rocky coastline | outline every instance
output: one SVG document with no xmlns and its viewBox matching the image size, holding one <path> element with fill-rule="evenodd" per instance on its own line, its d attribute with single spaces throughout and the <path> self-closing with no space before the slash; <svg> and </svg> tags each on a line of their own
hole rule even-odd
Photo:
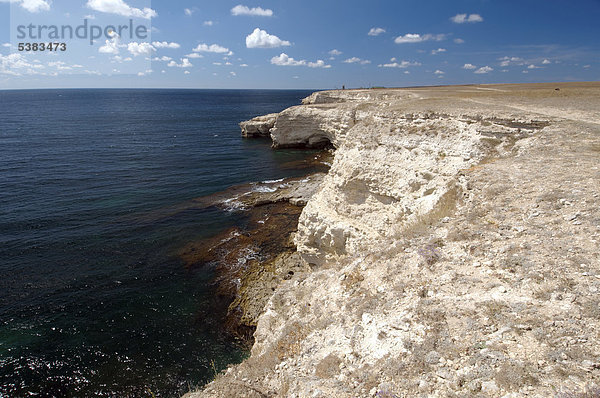
<svg viewBox="0 0 600 398">
<path fill-rule="evenodd" d="M 264 202 L 286 206 L 264 210 L 293 214 L 285 226 L 256 223 L 256 230 L 286 231 L 273 247 L 285 248 L 267 261 L 258 261 L 235 306 L 242 309 L 239 318 L 256 328 L 250 358 L 229 368 L 202 389 L 187 397 L 437 397 L 467 396 L 488 397 L 582 397 L 600 394 L 600 113 L 600 83 L 556 83 L 550 84 L 431 87 L 400 89 L 327 91 L 314 93 L 299 106 L 239 124 L 245 137 L 270 135 L 274 147 L 336 148 L 329 173 L 316 176 L 305 193 Z M 262 238 L 251 234 L 246 237 L 248 245 Z M 291 198 L 304 207 L 294 209 Z M 295 189 L 304 190 L 302 179 Z"/>
</svg>

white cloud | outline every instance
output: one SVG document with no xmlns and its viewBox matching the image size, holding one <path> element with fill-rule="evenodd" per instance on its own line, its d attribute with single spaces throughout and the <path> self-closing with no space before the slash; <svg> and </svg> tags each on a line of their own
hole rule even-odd
<svg viewBox="0 0 600 398">
<path fill-rule="evenodd" d="M 542 64 L 547 65 L 545 64 L 549 64 L 552 62 L 547 59 L 544 59 L 542 62 Z"/>
<path fill-rule="evenodd" d="M 84 19 L 95 20 L 96 17 L 94 15 L 90 14 L 87 15 L 86 16 L 85 14 Z"/>
<path fill-rule="evenodd" d="M 533 64 L 529 64 L 531 65 L 528 65 L 528 69 L 536 69 L 541 68 Z"/>
<path fill-rule="evenodd" d="M 500 66 L 505 67 L 511 65 L 511 64 L 516 65 L 523 65 L 526 63 L 525 62 L 522 58 L 518 57 L 510 57 L 506 56 L 498 59 L 501 61 Z"/>
<path fill-rule="evenodd" d="M 144 42 L 140 43 L 134 42 L 130 42 L 132 43 L 128 43 L 127 48 L 130 53 L 135 56 L 144 55 L 149 56 L 147 55 L 151 55 L 153 51 L 156 51 L 154 47 L 149 43 Z"/>
<path fill-rule="evenodd" d="M 328 52 L 331 56 L 338 56 L 342 54 L 342 52 L 336 49 L 333 49 Z"/>
<path fill-rule="evenodd" d="M 399 36 L 395 38 L 394 42 L 398 44 L 411 43 L 416 43 L 426 41 L 441 41 L 445 39 L 446 34 L 424 34 L 424 35 L 408 33 L 403 36 Z"/>
<path fill-rule="evenodd" d="M 197 59 L 195 58 L 203 58 L 203 55 L 196 53 L 189 53 L 191 54 L 186 54 L 185 57 Z"/>
<path fill-rule="evenodd" d="M 112 54 L 118 54 L 119 52 L 119 47 L 124 47 L 124 45 L 120 45 L 119 42 L 119 36 L 116 32 L 112 31 L 110 32 L 109 33 L 110 39 L 105 40 L 105 45 L 101 46 L 98 51 L 101 53 Z"/>
<path fill-rule="evenodd" d="M 444 48 L 437 48 L 439 49 L 435 49 L 430 52 L 432 53 L 430 54 L 435 55 L 442 52 L 446 52 L 446 49 Z"/>
<path fill-rule="evenodd" d="M 485 74 L 490 72 L 493 71 L 493 68 L 486 65 L 487 66 L 481 67 L 474 72 L 474 73 L 479 74 Z"/>
<path fill-rule="evenodd" d="M 284 53 L 279 54 L 281 55 L 271 58 L 271 64 L 277 65 L 280 66 L 301 66 L 306 65 L 306 61 L 302 60 L 298 61 Z"/>
<path fill-rule="evenodd" d="M 369 36 L 377 36 L 381 34 L 386 32 L 386 30 L 382 28 L 378 27 L 372 27 L 368 33 Z"/>
<path fill-rule="evenodd" d="M 241 67 L 248 67 L 248 65 L 244 63 L 239 65 Z"/>
<path fill-rule="evenodd" d="M 213 26 L 214 24 L 215 23 L 211 20 L 206 20 L 208 21 L 204 21 L 203 24 L 205 26 Z"/>
<path fill-rule="evenodd" d="M 331 65 L 325 64 L 326 63 L 322 60 L 318 60 L 315 62 L 310 62 L 308 63 L 308 67 L 313 68 L 331 68 Z"/>
<path fill-rule="evenodd" d="M 473 23 L 482 22 L 483 18 L 478 14 L 469 14 L 471 15 L 463 14 L 458 14 L 450 18 L 451 21 L 458 24 L 467 23 Z"/>
<path fill-rule="evenodd" d="M 474 65 L 469 63 L 465 63 L 467 64 L 464 64 L 462 68 L 464 69 L 471 70 L 478 68 Z"/>
<path fill-rule="evenodd" d="M 167 65 L 169 67 L 189 68 L 193 66 L 193 64 L 191 64 L 188 58 L 182 58 L 181 60 L 181 64 L 178 64 L 178 63 L 174 61 L 170 61 Z"/>
<path fill-rule="evenodd" d="M 465 41 L 463 39 L 459 38 L 455 38 L 453 41 L 455 42 L 453 43 L 459 44 L 463 44 Z"/>
<path fill-rule="evenodd" d="M 193 14 L 194 10 L 187 8 L 185 8 L 184 11 L 185 15 L 190 16 Z"/>
<path fill-rule="evenodd" d="M 175 42 L 167 42 L 165 41 L 161 42 L 155 41 L 151 44 L 156 48 L 164 48 L 175 49 L 180 48 L 180 44 L 179 44 Z"/>
<path fill-rule="evenodd" d="M 249 8 L 249 7 L 242 5 L 237 5 L 231 9 L 231 14 L 235 16 L 243 15 L 258 16 L 265 16 L 270 17 L 273 15 L 273 11 L 270 9 L 264 9 L 260 7 Z"/>
<path fill-rule="evenodd" d="M 72 70 L 73 68 L 69 66 L 67 66 L 65 62 L 61 61 L 53 61 L 47 63 L 48 67 L 57 68 L 55 69 L 62 70 Z"/>
<path fill-rule="evenodd" d="M 355 63 L 359 63 L 365 65 L 365 64 L 369 64 L 372 62 L 369 60 L 364 60 L 357 57 L 353 57 L 343 61 L 343 63 L 350 63 L 348 64 Z"/>
<path fill-rule="evenodd" d="M 139 72 L 138 71 L 137 76 L 144 76 L 148 74 L 152 74 L 150 73 L 154 72 L 150 69 L 147 70 L 143 72 Z"/>
<path fill-rule="evenodd" d="M 20 76 L 23 74 L 45 74 L 39 70 L 44 69 L 44 65 L 34 64 L 28 62 L 25 56 L 21 54 L 17 53 L 13 53 L 6 56 L 0 55 L 0 74 L 12 75 L 15 76 Z"/>
<path fill-rule="evenodd" d="M 282 53 L 278 56 L 276 56 L 271 59 L 271 64 L 282 66 L 307 66 L 313 68 L 329 68 L 332 66 L 327 64 L 322 60 L 318 60 L 315 62 L 308 62 L 304 60 L 296 60 L 284 53 Z"/>
<path fill-rule="evenodd" d="M 191 72 L 186 70 L 187 71 L 183 71 L 185 72 L 183 73 L 187 75 L 191 73 Z"/>
<path fill-rule="evenodd" d="M 209 45 L 202 43 L 201 43 L 192 50 L 194 52 L 199 52 L 220 53 L 230 53 L 229 49 L 216 44 Z"/>
<path fill-rule="evenodd" d="M 434 74 L 438 75 L 442 75 L 446 73 L 445 72 L 441 70 L 436 70 L 434 73 Z"/>
<path fill-rule="evenodd" d="M 11 43 L 3 43 L 2 46 L 5 47 L 10 48 L 12 46 Z"/>
<path fill-rule="evenodd" d="M 88 0 L 87 7 L 97 11 L 115 14 L 127 17 L 135 17 L 149 19 L 158 15 L 155 10 L 146 7 L 142 9 L 131 7 L 122 0 Z"/>
<path fill-rule="evenodd" d="M 395 61 L 395 58 L 392 58 L 393 61 L 390 63 L 377 65 L 380 67 L 391 68 L 407 68 L 411 66 L 419 66 L 422 64 L 418 62 L 414 62 L 406 61 L 404 60 L 399 63 Z"/>
<path fill-rule="evenodd" d="M 292 44 L 288 41 L 282 40 L 278 37 L 274 35 L 269 34 L 265 31 L 258 28 L 255 28 L 253 32 L 246 37 L 246 48 L 275 48 L 285 46 L 289 46 Z"/>
<path fill-rule="evenodd" d="M 171 57 L 163 56 L 161 57 L 156 57 L 151 60 L 156 61 L 160 61 L 164 62 L 171 61 L 172 59 Z"/>
<path fill-rule="evenodd" d="M 236 77 L 237 76 L 235 72 L 231 71 L 230 74 L 232 77 Z"/>
<path fill-rule="evenodd" d="M 133 60 L 131 57 L 128 57 L 124 58 L 118 55 L 114 55 L 116 56 L 112 57 L 113 63 L 116 62 L 118 63 L 129 62 Z"/>
<path fill-rule="evenodd" d="M 26 10 L 32 13 L 37 13 L 43 11 L 50 11 L 50 2 L 47 0 L 0 0 L 0 2 L 16 3 Z"/>
</svg>

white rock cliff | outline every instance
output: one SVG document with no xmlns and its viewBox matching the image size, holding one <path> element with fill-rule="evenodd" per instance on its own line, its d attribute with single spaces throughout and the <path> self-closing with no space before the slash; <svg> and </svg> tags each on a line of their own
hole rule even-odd
<svg viewBox="0 0 600 398">
<path fill-rule="evenodd" d="M 332 168 L 301 214 L 295 241 L 299 252 L 312 270 L 296 275 L 278 287 L 259 318 L 250 358 L 230 368 L 192 397 L 444 397 L 449 396 L 518 397 L 581 396 L 600 392 L 600 155 L 600 83 L 474 86 L 387 90 L 358 90 L 319 92 L 279 114 L 271 131 L 274 147 L 333 145 L 336 149 Z"/>
</svg>

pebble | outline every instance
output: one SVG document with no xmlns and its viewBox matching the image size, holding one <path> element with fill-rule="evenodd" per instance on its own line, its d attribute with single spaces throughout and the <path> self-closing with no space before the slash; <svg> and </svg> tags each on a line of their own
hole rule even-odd
<svg viewBox="0 0 600 398">
<path fill-rule="evenodd" d="M 481 383 L 481 391 L 491 394 L 497 393 L 500 390 L 494 381 L 486 381 Z"/>
</svg>

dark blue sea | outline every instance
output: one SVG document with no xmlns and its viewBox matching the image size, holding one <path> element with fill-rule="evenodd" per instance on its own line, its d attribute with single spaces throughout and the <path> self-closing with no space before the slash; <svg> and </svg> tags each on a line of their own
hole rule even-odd
<svg viewBox="0 0 600 398">
<path fill-rule="evenodd" d="M 310 91 L 202 90 L 30 90 L 22 91 L 0 91 L 0 397 L 176 396 L 204 383 L 229 363 L 241 361 L 246 353 L 221 331 L 211 309 L 215 291 L 211 267 L 185 267 L 176 253 L 189 242 L 208 238 L 243 221 L 239 213 L 225 211 L 215 207 L 195 208 L 183 205 L 191 200 L 220 191 L 237 184 L 300 175 L 307 171 L 290 167 L 308 155 L 305 151 L 271 150 L 269 140 L 242 140 L 238 125 L 240 121 L 298 104 Z"/>
</svg>

